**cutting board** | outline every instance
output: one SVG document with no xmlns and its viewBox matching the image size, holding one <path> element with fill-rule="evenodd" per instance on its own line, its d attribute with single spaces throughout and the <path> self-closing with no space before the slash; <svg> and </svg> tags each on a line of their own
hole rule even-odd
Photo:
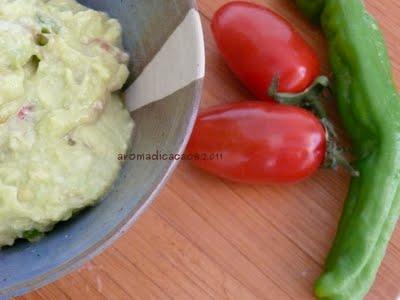
<svg viewBox="0 0 400 300">
<path fill-rule="evenodd" d="M 254 186 L 237 184 L 225 181 L 198 170 L 186 163 L 182 163 L 155 202 L 126 235 L 102 254 L 77 271 L 58 281 L 21 298 L 26 299 L 137 299 L 141 300 L 156 299 L 237 299 L 241 300 L 260 299 L 282 300 L 287 299 L 305 300 L 312 299 L 313 283 L 322 270 L 325 257 L 332 242 L 349 182 L 349 176 L 341 171 L 322 170 L 310 179 L 299 184 L 283 186 Z M 198 5 L 201 13 L 206 42 L 207 70 L 202 105 L 202 109 L 221 103 L 231 102 L 252 97 L 230 72 L 219 55 L 210 31 L 210 19 L 217 8 L 229 1 L 221 0 L 199 0 Z M 400 60 L 399 56 L 400 24 L 400 3 L 396 0 L 366 0 L 368 9 L 380 22 L 390 50 L 396 81 L 400 83 Z M 400 229 L 394 235 L 374 286 L 367 299 L 372 300 L 394 300 L 400 295 Z M 324 73 L 329 72 L 326 56 L 326 44 L 319 28 L 309 25 L 290 0 L 259 0 L 254 2 L 268 6 L 292 22 L 315 49 L 324 63 Z M 335 118 L 335 106 L 331 105 L 331 115 Z"/>
</svg>

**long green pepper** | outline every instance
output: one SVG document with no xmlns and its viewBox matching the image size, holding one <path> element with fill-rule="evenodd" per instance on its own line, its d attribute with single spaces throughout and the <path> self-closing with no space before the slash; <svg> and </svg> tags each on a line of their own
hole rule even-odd
<svg viewBox="0 0 400 300">
<path fill-rule="evenodd" d="M 372 285 L 400 213 L 400 100 L 394 85 L 390 62 L 384 40 L 375 21 L 367 12 L 361 0 L 296 0 L 297 5 L 312 19 L 319 19 L 329 43 L 330 60 L 334 75 L 335 88 L 340 116 L 353 142 L 353 146 L 357 161 L 355 166 L 360 173 L 359 177 L 353 178 L 336 237 L 326 262 L 325 271 L 316 284 L 315 293 L 319 299 L 348 300 L 363 299 Z"/>
</svg>

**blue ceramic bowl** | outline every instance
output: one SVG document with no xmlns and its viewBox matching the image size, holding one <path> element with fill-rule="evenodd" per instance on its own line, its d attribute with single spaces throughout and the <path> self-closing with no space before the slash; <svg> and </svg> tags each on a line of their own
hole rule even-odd
<svg viewBox="0 0 400 300">
<path fill-rule="evenodd" d="M 124 30 L 124 46 L 131 54 L 130 68 L 132 73 L 131 83 L 140 77 L 139 86 L 134 88 L 128 95 L 128 102 L 135 103 L 133 96 L 140 98 L 146 103 L 157 99 L 145 98 L 147 94 L 164 99 L 135 110 L 132 115 L 137 125 L 132 147 L 134 153 L 182 153 L 192 129 L 199 105 L 204 63 L 204 52 L 200 20 L 196 15 L 194 0 L 78 0 L 83 4 L 92 8 L 103 11 L 120 20 Z M 0 296 L 9 297 L 22 294 L 48 283 L 75 269 L 103 250 L 128 229 L 141 213 L 150 203 L 167 179 L 178 162 L 161 160 L 143 161 L 136 160 L 125 163 L 119 177 L 108 195 L 96 206 L 86 210 L 70 221 L 59 225 L 42 240 L 34 244 L 18 241 L 15 246 L 0 250 Z M 165 81 L 152 77 L 152 73 L 164 74 L 166 57 L 173 64 L 174 54 L 164 46 L 170 40 L 177 45 L 180 64 L 174 64 L 175 68 L 167 71 L 169 80 Z M 187 65 L 198 66 L 196 80 L 187 77 L 187 84 L 183 86 L 182 76 L 189 70 L 180 70 Z M 169 79 L 175 76 L 179 78 L 174 82 Z M 187 15 L 191 15 L 191 20 L 187 20 Z M 182 60 L 182 52 L 187 61 Z M 159 64 L 164 69 L 157 70 Z M 181 29 L 182 22 L 187 24 Z M 148 90 L 150 86 L 156 88 Z"/>
</svg>

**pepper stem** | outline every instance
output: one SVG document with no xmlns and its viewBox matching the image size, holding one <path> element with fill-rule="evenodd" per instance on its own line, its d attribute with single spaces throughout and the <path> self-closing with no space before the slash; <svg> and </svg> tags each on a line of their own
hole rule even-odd
<svg viewBox="0 0 400 300">
<path fill-rule="evenodd" d="M 327 149 L 325 157 L 324 167 L 337 169 L 339 165 L 345 168 L 352 176 L 359 177 L 359 172 L 355 170 L 343 154 L 345 150 L 339 146 L 337 141 L 338 137 L 334 126 L 330 121 L 322 102 L 325 99 L 330 98 L 325 93 L 332 94 L 329 78 L 325 76 L 321 76 L 315 79 L 311 86 L 304 91 L 299 93 L 282 93 L 278 92 L 280 79 L 279 76 L 274 76 L 273 80 L 268 92 L 268 95 L 273 98 L 278 102 L 284 104 L 298 106 L 306 109 L 314 113 L 319 118 L 325 129 L 327 137 Z"/>
</svg>

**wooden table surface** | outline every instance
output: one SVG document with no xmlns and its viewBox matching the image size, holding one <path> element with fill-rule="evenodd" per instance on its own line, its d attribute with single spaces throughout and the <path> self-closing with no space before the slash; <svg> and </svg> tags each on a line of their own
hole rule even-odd
<svg viewBox="0 0 400 300">
<path fill-rule="evenodd" d="M 22 299 L 137 299 L 141 300 L 156 299 L 237 299 L 241 300 L 260 299 L 282 300 L 287 299 L 313 299 L 312 292 L 313 283 L 322 270 L 324 259 L 333 238 L 348 185 L 349 179 L 346 173 L 323 170 L 307 181 L 293 186 L 253 186 L 236 184 L 221 180 L 196 169 L 182 162 L 177 171 L 154 203 L 127 234 L 102 254 L 79 270 L 54 283 L 21 298 Z M 250 96 L 228 70 L 218 53 L 210 31 L 210 19 L 217 8 L 228 0 L 199 0 L 206 41 L 207 69 L 202 105 L 202 109 L 220 103 L 239 100 Z M 368 8 L 381 24 L 389 46 L 397 83 L 400 83 L 399 41 L 400 37 L 400 3 L 396 0 L 366 0 Z M 373 300 L 396 299 L 400 293 L 400 230 L 396 230 L 373 289 L 367 298 Z M 303 19 L 290 0 L 259 0 L 254 2 L 269 6 L 290 20 L 319 52 L 321 58 L 325 63 L 324 71 L 329 72 L 326 61 L 326 46 L 321 32 Z"/>
</svg>

